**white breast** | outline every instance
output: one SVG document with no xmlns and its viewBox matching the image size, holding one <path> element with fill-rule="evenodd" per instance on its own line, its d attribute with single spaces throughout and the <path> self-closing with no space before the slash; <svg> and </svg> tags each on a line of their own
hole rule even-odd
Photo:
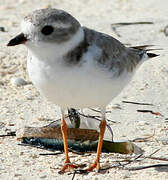
<svg viewBox="0 0 168 180">
<path fill-rule="evenodd" d="M 89 47 L 87 52 L 83 55 L 82 59 L 82 63 L 78 63 L 81 65 L 65 65 L 62 57 L 70 50 L 77 46 L 84 38 L 84 33 L 81 27 L 76 34 L 69 41 L 64 43 L 58 44 L 53 43 L 49 44 L 41 42 L 37 44 L 35 44 L 30 41 L 25 44 L 29 50 L 28 63 L 27 61 L 28 71 L 31 80 L 43 95 L 51 101 L 63 108 L 70 107 L 78 108 L 93 107 L 105 107 L 113 98 L 119 94 L 132 77 L 132 74 L 124 73 L 119 77 L 114 77 L 112 72 L 104 68 L 100 67 L 95 60 L 101 56 L 102 50 L 94 44 Z"/>
<path fill-rule="evenodd" d="M 91 46 L 86 54 L 84 54 L 82 62 L 86 62 L 80 66 L 66 66 L 62 63 L 57 63 L 54 61 L 42 61 L 35 57 L 28 58 L 28 72 L 31 79 L 34 84 L 39 90 L 43 95 L 51 101 L 63 108 L 70 107 L 78 108 L 93 107 L 104 107 L 115 97 L 116 97 L 130 80 L 133 74 L 124 73 L 119 77 L 113 77 L 113 73 L 108 71 L 107 69 L 101 68 L 96 63 L 92 58 L 98 58 L 101 54 L 101 49 L 95 46 Z M 57 61 L 61 62 L 63 60 L 57 57 Z"/>
</svg>

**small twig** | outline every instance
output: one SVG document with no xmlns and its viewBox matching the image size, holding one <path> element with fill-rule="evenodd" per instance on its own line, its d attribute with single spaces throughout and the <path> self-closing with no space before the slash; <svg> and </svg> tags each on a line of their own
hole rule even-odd
<svg viewBox="0 0 168 180">
<path fill-rule="evenodd" d="M 142 154 L 139 155 L 132 160 L 130 160 L 126 163 L 122 165 L 125 166 L 131 163 L 136 161 L 144 155 Z"/>
<path fill-rule="evenodd" d="M 168 158 L 164 158 L 156 157 L 151 157 L 159 151 L 161 150 L 159 149 L 157 149 L 157 150 L 153 152 L 153 153 L 148 156 L 143 156 L 144 159 L 148 158 L 149 159 L 159 160 L 164 161 L 168 161 Z"/>
<path fill-rule="evenodd" d="M 136 159 L 131 160 L 128 162 L 124 164 L 118 163 L 119 164 L 115 164 L 106 168 L 103 168 L 99 171 L 102 172 L 100 171 L 105 171 L 109 169 L 123 167 L 133 162 L 134 162 L 144 154 L 140 154 L 140 155 L 135 158 Z M 88 174 L 88 172 L 82 169 L 78 169 L 77 171 L 76 169 L 73 175 L 73 179 L 75 175 L 78 174 Z"/>
<path fill-rule="evenodd" d="M 151 110 L 137 110 L 137 112 L 149 113 L 153 114 L 157 116 L 162 116 L 163 118 L 163 115 L 159 112 L 155 112 Z"/>
<path fill-rule="evenodd" d="M 159 149 L 156 150 L 152 153 L 148 156 L 150 157 L 155 154 L 159 151 L 161 150 Z"/>
<path fill-rule="evenodd" d="M 155 131 L 154 134 L 148 137 L 142 138 L 136 138 L 132 140 L 129 141 L 131 142 L 147 142 L 147 140 L 151 138 L 155 135 Z"/>
<path fill-rule="evenodd" d="M 76 169 L 74 172 L 71 180 L 74 180 L 76 173 Z"/>
<path fill-rule="evenodd" d="M 155 24 L 152 22 L 127 22 L 125 23 L 117 23 L 111 24 L 111 27 L 114 32 L 115 32 L 118 37 L 120 37 L 122 36 L 118 33 L 117 28 L 122 27 L 120 26 L 133 25 L 147 24 Z"/>
<path fill-rule="evenodd" d="M 152 158 L 158 160 L 164 160 L 168 161 L 168 159 L 166 159 L 151 157 L 151 156 L 158 152 L 161 149 L 157 149 L 157 150 L 153 152 L 153 153 L 146 157 L 147 156 L 143 156 L 143 154 L 141 154 L 133 159 L 134 160 L 128 160 L 128 162 L 124 163 L 120 163 L 120 162 L 116 165 L 117 164 L 107 167 L 108 168 L 103 168 L 99 171 L 104 171 L 108 170 L 112 168 L 125 168 L 123 169 L 132 171 L 136 170 L 140 170 L 150 168 L 159 167 L 163 167 L 168 166 L 168 164 L 158 164 L 146 166 L 130 167 L 124 167 L 132 163 L 137 161 L 139 158 L 143 158 L 139 160 L 141 161 L 147 158 L 151 158 L 152 160 Z M 75 176 L 74 174 L 84 174 L 88 173 L 86 171 L 81 169 L 81 170 L 79 169 L 78 171 L 77 169 L 75 173 L 74 171 L 73 177 Z"/>
<path fill-rule="evenodd" d="M 133 171 L 137 170 L 141 170 L 149 168 L 163 167 L 168 167 L 168 164 L 154 164 L 156 165 L 152 165 L 142 166 L 135 167 L 123 168 L 126 170 Z"/>
<path fill-rule="evenodd" d="M 87 118 L 92 118 L 98 121 L 101 121 L 101 116 L 97 116 L 87 115 L 80 113 L 78 114 L 80 115 Z M 109 119 L 105 119 L 108 121 L 114 123 L 120 123 Z"/>
<path fill-rule="evenodd" d="M 16 132 L 14 131 L 10 132 L 8 132 L 8 133 L 4 135 L 0 135 L 0 137 L 15 136 L 16 136 Z"/>
<path fill-rule="evenodd" d="M 130 164 L 131 163 L 135 162 L 136 161 L 140 158 L 144 158 L 139 161 L 141 161 L 145 159 L 146 157 L 143 156 L 143 154 L 140 154 L 140 155 L 136 157 L 132 160 L 128 160 L 128 162 L 121 164 L 120 162 L 118 166 L 115 166 L 119 168 L 120 167 L 125 167 L 125 166 Z M 150 157 L 159 151 L 161 149 L 157 149 L 157 150 L 153 152 L 153 153 L 148 156 L 149 157 Z M 115 167 L 113 166 L 109 166 L 111 167 L 108 167 L 104 169 L 101 170 L 107 170 Z M 128 169 L 129 171 L 129 168 L 125 168 L 123 169 Z"/>
<path fill-rule="evenodd" d="M 74 150 L 70 148 L 68 148 L 68 151 L 74 153 L 75 154 L 82 155 L 86 154 L 83 152 L 79 152 Z"/>
<path fill-rule="evenodd" d="M 79 112 L 79 116 L 80 115 L 87 118 L 92 118 L 96 120 L 100 121 L 100 118 L 102 117 L 98 116 L 88 115 L 83 114 Z"/>
<path fill-rule="evenodd" d="M 122 101 L 122 103 L 126 103 L 140 105 L 144 105 L 155 106 L 153 104 L 147 103 L 143 103 L 130 101 Z"/>
<path fill-rule="evenodd" d="M 156 157 L 144 156 L 144 157 L 148 159 L 152 159 L 162 161 L 168 161 L 168 158 L 164 158 Z"/>
<path fill-rule="evenodd" d="M 147 136 L 149 137 L 141 138 L 137 138 L 129 141 L 134 142 L 146 142 L 147 139 L 153 138 L 155 134 L 155 130 L 154 129 L 153 135 Z"/>
<path fill-rule="evenodd" d="M 102 113 L 100 112 L 102 111 L 98 110 L 91 108 L 87 108 L 98 113 Z M 111 111 L 106 111 L 106 113 L 111 113 Z"/>
<path fill-rule="evenodd" d="M 103 168 L 100 170 L 105 171 L 112 168 L 116 168 L 123 167 L 131 163 L 136 161 L 141 157 L 142 157 L 143 154 L 141 154 L 139 155 L 132 160 L 129 160 L 128 162 L 121 164 L 123 163 L 118 163 L 118 165 L 113 165 L 106 168 Z"/>
<path fill-rule="evenodd" d="M 131 142 L 147 142 L 150 137 L 146 137 L 148 138 L 136 138 L 130 141 Z"/>
<path fill-rule="evenodd" d="M 147 24 L 155 24 L 153 22 L 149 22 L 143 21 L 145 22 L 130 22 L 118 23 L 114 23 L 110 25 L 113 26 L 118 26 L 116 27 L 120 26 L 133 25 Z"/>
<path fill-rule="evenodd" d="M 40 153 L 39 155 L 45 156 L 56 155 L 62 154 L 62 152 L 58 152 L 56 153 Z"/>
<path fill-rule="evenodd" d="M 98 110 L 92 108 L 88 108 L 91 110 L 98 113 L 102 113 L 100 112 L 102 111 Z"/>
<path fill-rule="evenodd" d="M 152 153 L 148 156 L 150 157 L 158 152 L 160 149 L 155 150 L 153 153 Z M 147 158 L 145 156 L 141 156 L 142 160 L 141 158 L 141 161 Z"/>
<path fill-rule="evenodd" d="M 82 155 L 86 154 L 84 152 L 80 152 L 73 150 L 70 148 L 68 148 L 68 151 L 74 153 L 75 154 Z M 38 155 L 42 155 L 45 156 L 50 155 L 55 155 L 62 154 L 62 152 L 58 152 L 56 153 L 42 153 Z M 33 147 L 34 147 L 34 146 L 33 145 Z"/>
<path fill-rule="evenodd" d="M 168 161 L 168 158 L 164 158 L 156 157 L 144 156 L 143 155 L 144 158 L 156 160 L 164 161 Z"/>
<path fill-rule="evenodd" d="M 134 157 L 125 157 L 127 158 L 123 157 L 119 157 L 117 158 L 124 159 L 124 161 L 125 161 L 129 162 L 127 161 L 131 162 L 136 160 L 140 158 L 140 157 L 143 158 L 143 159 L 140 160 L 146 159 L 145 158 L 148 157 L 146 158 L 150 157 L 158 152 L 160 149 L 155 150 L 157 151 L 152 152 L 149 156 L 144 156 L 143 153 L 138 156 L 133 159 L 135 160 L 132 160 L 130 159 Z M 129 159 L 128 160 L 128 158 L 129 158 Z"/>
<path fill-rule="evenodd" d="M 118 124 L 122 122 L 117 121 L 119 122 L 115 121 L 114 121 L 110 119 L 105 119 L 109 122 L 113 122 L 111 123 Z"/>
<path fill-rule="evenodd" d="M 127 170 L 139 170 L 153 167 L 156 165 L 152 166 L 154 165 L 148 165 L 150 166 L 146 166 L 132 167 L 131 168 L 127 167 L 129 168 L 125 167 L 124 169 Z M 131 163 L 136 161 L 137 159 L 141 157 L 142 158 L 144 159 L 141 159 L 141 161 L 147 158 L 145 155 L 144 157 L 142 153 L 141 155 L 134 159 L 134 160 L 124 164 L 123 166 L 125 166 Z M 152 153 L 147 157 L 152 158 L 151 156 L 157 153 L 160 149 L 158 149 Z"/>
</svg>

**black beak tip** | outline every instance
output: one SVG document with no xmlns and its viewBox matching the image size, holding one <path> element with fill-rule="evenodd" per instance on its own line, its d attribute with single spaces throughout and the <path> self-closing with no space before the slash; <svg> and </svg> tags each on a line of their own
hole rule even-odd
<svg viewBox="0 0 168 180">
<path fill-rule="evenodd" d="M 13 46 L 21 44 L 24 44 L 27 40 L 27 39 L 22 32 L 21 34 L 20 34 L 14 38 L 9 41 L 7 45 L 8 46 Z"/>
<path fill-rule="evenodd" d="M 13 41 L 13 39 L 11 40 L 7 43 L 7 46 L 14 46 L 15 44 Z"/>
</svg>

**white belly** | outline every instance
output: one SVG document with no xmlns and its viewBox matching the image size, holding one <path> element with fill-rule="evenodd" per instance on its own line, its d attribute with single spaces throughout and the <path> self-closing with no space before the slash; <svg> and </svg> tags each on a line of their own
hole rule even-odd
<svg viewBox="0 0 168 180">
<path fill-rule="evenodd" d="M 66 67 L 59 64 L 51 64 L 49 65 L 34 58 L 32 60 L 28 59 L 28 72 L 31 80 L 38 90 L 49 100 L 63 108 L 71 107 L 78 108 L 95 107 L 99 107 L 103 108 L 115 97 L 116 97 L 130 80 L 133 74 L 124 73 L 119 77 L 113 77 L 113 73 L 107 70 L 108 69 L 101 68 L 97 66 L 91 61 L 81 66 L 74 66 Z"/>
</svg>

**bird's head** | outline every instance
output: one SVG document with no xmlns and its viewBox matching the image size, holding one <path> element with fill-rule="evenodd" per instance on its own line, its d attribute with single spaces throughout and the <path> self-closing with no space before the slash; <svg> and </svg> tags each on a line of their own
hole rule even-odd
<svg viewBox="0 0 168 180">
<path fill-rule="evenodd" d="M 46 8 L 46 9 L 35 10 L 35 11 L 25 17 L 21 25 L 21 28 L 22 32 L 14 38 L 10 40 L 7 46 L 13 46 L 21 44 L 25 44 L 30 50 L 36 49 L 37 48 L 42 50 L 49 46 L 47 45 L 50 44 L 54 44 L 54 46 L 62 44 L 64 44 L 64 45 L 72 39 L 75 35 L 79 34 L 74 41 L 78 41 L 77 39 L 83 38 L 83 31 L 79 32 L 81 28 L 80 23 L 72 16 L 68 13 L 62 10 L 54 9 L 50 8 Z M 72 42 L 71 45 L 73 46 Z"/>
</svg>

